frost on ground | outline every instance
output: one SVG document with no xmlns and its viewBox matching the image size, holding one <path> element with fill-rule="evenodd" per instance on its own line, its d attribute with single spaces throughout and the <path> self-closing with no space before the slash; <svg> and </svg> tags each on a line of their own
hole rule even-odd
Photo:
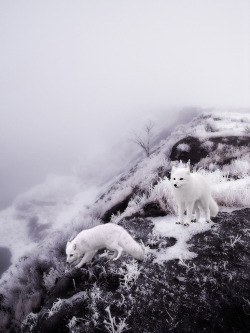
<svg viewBox="0 0 250 333">
<path fill-rule="evenodd" d="M 13 264 L 2 277 L 0 285 L 0 332 L 54 332 L 105 332 L 112 331 L 144 333 L 173 332 L 246 332 L 250 325 L 249 273 L 250 261 L 250 209 L 243 209 L 250 204 L 250 129 L 250 115 L 208 112 L 196 117 L 188 124 L 179 126 L 153 149 L 153 153 L 119 176 L 114 178 L 105 189 L 94 189 L 86 193 L 75 177 L 49 179 L 46 183 L 31 190 L 17 200 L 14 205 L 0 214 L 1 231 L 0 236 L 3 245 L 11 248 Z M 139 242 L 144 244 L 146 256 L 142 263 L 135 262 L 131 257 L 124 255 L 117 261 L 108 261 L 102 252 L 98 253 L 90 264 L 80 269 L 69 269 L 65 263 L 65 243 L 81 230 L 109 221 L 122 225 Z M 192 171 L 202 174 L 211 185 L 212 195 L 220 207 L 219 215 L 208 225 L 203 218 L 197 223 L 193 223 L 188 227 L 176 224 L 177 206 L 171 191 L 169 176 L 172 166 L 184 166 L 190 164 Z M 26 226 L 24 233 L 21 224 Z"/>
<path fill-rule="evenodd" d="M 177 242 L 170 237 L 164 235 L 167 220 L 156 220 L 137 218 L 123 220 L 122 224 L 133 233 L 134 237 L 142 239 L 145 246 L 148 250 L 144 261 L 140 263 L 125 255 L 115 262 L 109 261 L 103 257 L 97 258 L 95 262 L 82 269 L 76 269 L 61 276 L 56 285 L 49 290 L 44 297 L 44 303 L 33 321 L 29 321 L 34 315 L 30 314 L 24 322 L 23 327 L 27 328 L 30 322 L 30 332 L 61 332 L 83 332 L 118 332 L 141 333 L 176 332 L 247 332 L 250 322 L 249 275 L 250 241 L 250 223 L 249 219 L 250 209 L 228 212 L 220 212 L 211 226 L 205 232 L 197 233 L 198 229 L 189 232 L 185 231 L 179 238 L 177 227 L 180 231 L 190 228 L 168 223 L 171 236 L 176 235 Z M 166 253 L 183 239 L 187 240 L 184 247 L 184 252 L 189 251 L 196 254 L 192 259 L 179 258 L 161 261 L 161 265 L 155 261 L 159 249 Z M 208 225 L 200 221 L 201 226 Z M 139 228 L 142 222 L 145 228 Z"/>
<path fill-rule="evenodd" d="M 191 259 L 196 257 L 197 254 L 188 250 L 190 246 L 187 242 L 196 234 L 204 232 L 210 229 L 213 223 L 206 223 L 204 218 L 200 219 L 200 221 L 196 223 L 191 223 L 190 226 L 185 226 L 176 224 L 176 216 L 169 216 L 165 217 L 161 217 L 152 219 L 155 226 L 153 230 L 154 234 L 176 239 L 176 243 L 171 247 L 164 248 L 160 248 L 160 250 L 153 250 L 153 253 L 156 257 L 154 261 L 156 263 L 161 264 L 165 261 L 176 259 Z"/>
</svg>

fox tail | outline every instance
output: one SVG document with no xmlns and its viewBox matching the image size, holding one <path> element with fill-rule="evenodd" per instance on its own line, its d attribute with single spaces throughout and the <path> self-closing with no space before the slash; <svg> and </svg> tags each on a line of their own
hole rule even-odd
<svg viewBox="0 0 250 333">
<path fill-rule="evenodd" d="M 125 252 L 129 254 L 135 258 L 135 259 L 140 260 L 142 261 L 144 258 L 144 248 L 134 240 L 130 234 L 125 230 L 124 230 L 119 240 L 119 244 L 121 245 Z"/>
</svg>

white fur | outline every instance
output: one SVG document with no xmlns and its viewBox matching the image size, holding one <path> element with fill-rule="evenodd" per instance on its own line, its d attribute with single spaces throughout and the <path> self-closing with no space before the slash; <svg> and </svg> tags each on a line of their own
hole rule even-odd
<svg viewBox="0 0 250 333">
<path fill-rule="evenodd" d="M 123 251 L 124 251 L 131 255 L 135 258 L 139 260 L 143 260 L 144 256 L 144 251 L 142 247 L 134 240 L 124 228 L 115 224 L 111 223 L 101 225 L 85 230 L 81 231 L 72 241 L 67 243 L 66 247 L 67 263 L 71 263 L 84 256 L 76 267 L 79 268 L 84 264 L 92 260 L 97 251 L 97 250 L 105 248 L 114 251 L 114 255 L 110 259 L 116 260 L 120 257 Z"/>
<path fill-rule="evenodd" d="M 177 200 L 178 204 L 178 223 L 183 225 L 184 212 L 187 211 L 187 219 L 185 225 L 190 225 L 193 210 L 195 210 L 195 219 L 191 222 L 198 222 L 200 215 L 200 208 L 204 211 L 206 220 L 207 222 L 211 222 L 210 217 L 212 216 L 216 216 L 218 212 L 218 207 L 211 195 L 210 187 L 202 176 L 196 173 L 190 173 L 190 168 L 179 168 L 173 167 L 171 173 L 171 180 L 173 192 Z"/>
</svg>

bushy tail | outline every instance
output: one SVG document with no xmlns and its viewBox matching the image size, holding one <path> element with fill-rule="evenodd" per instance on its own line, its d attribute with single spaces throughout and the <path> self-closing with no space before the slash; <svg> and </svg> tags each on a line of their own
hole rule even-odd
<svg viewBox="0 0 250 333">
<path fill-rule="evenodd" d="M 126 230 L 124 230 L 121 235 L 119 240 L 119 244 L 124 250 L 124 251 L 132 256 L 136 259 L 139 260 L 143 260 L 144 258 L 144 252 L 145 252 L 142 246 L 136 242 Z"/>
<path fill-rule="evenodd" d="M 211 197 L 209 205 L 210 213 L 211 216 L 214 217 L 218 214 L 219 209 L 217 204 L 213 198 Z"/>
</svg>

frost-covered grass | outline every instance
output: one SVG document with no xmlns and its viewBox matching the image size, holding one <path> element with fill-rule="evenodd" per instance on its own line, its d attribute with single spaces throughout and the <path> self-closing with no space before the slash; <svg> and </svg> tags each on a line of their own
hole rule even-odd
<svg viewBox="0 0 250 333">
<path fill-rule="evenodd" d="M 127 329 L 128 331 L 128 326 L 126 323 L 126 319 L 120 319 L 118 323 L 117 324 L 116 318 L 112 316 L 110 308 L 110 306 L 109 306 L 105 309 L 108 315 L 108 320 L 104 320 L 104 324 L 106 329 L 107 329 L 107 332 L 114 333 L 121 333 L 126 331 Z"/>
<path fill-rule="evenodd" d="M 49 318 L 58 312 L 62 307 L 64 303 L 64 300 L 63 300 L 59 298 L 58 300 L 57 298 L 57 301 L 53 303 L 53 307 L 52 305 L 51 309 L 48 310 L 47 315 L 48 313 L 48 318 Z"/>
<path fill-rule="evenodd" d="M 213 196 L 219 206 L 234 207 L 250 207 L 250 176 L 246 176 L 245 170 L 242 170 L 245 175 L 243 178 L 234 180 L 230 176 L 240 175 L 240 169 L 236 170 L 234 174 L 230 173 L 231 168 L 226 168 L 218 169 L 212 172 L 202 169 L 198 170 L 198 172 L 205 177 L 206 181 L 210 184 Z M 241 162 L 238 163 L 241 164 Z"/>
<path fill-rule="evenodd" d="M 248 207 L 250 202 L 250 176 L 246 176 L 249 174 L 250 163 L 245 156 L 243 160 L 234 161 L 226 167 L 220 169 L 215 166 L 211 167 L 212 171 L 201 168 L 193 171 L 202 175 L 211 186 L 212 194 L 219 206 L 232 207 Z M 122 218 L 142 213 L 143 207 L 148 203 L 157 201 L 162 209 L 173 214 L 177 214 L 177 202 L 173 195 L 171 185 L 169 179 L 165 177 L 166 178 L 159 178 L 158 182 L 154 185 L 150 184 L 146 191 L 142 195 L 138 195 L 131 199 L 127 207 L 123 213 L 113 216 L 111 222 L 118 223 Z M 183 162 L 178 165 L 183 168 L 186 166 Z M 231 178 L 237 176 L 242 178 L 235 180 Z M 234 167 L 235 165 L 239 167 Z"/>
<path fill-rule="evenodd" d="M 197 171 L 204 175 L 211 185 L 213 194 L 219 205 L 226 206 L 239 206 L 244 207 L 249 205 L 249 189 L 248 180 L 243 187 L 241 182 L 232 183 L 233 178 L 245 178 L 249 175 L 250 169 L 250 164 L 249 147 L 246 146 L 242 147 L 227 145 L 227 140 L 223 143 L 219 143 L 217 147 L 209 138 L 233 136 L 233 137 L 246 135 L 246 127 L 250 125 L 250 116 L 247 114 L 220 112 L 212 113 L 206 113 L 196 118 L 189 124 L 185 126 L 181 125 L 172 133 L 170 138 L 160 143 L 158 149 L 154 149 L 159 153 L 152 154 L 149 159 L 145 159 L 139 163 L 135 172 L 128 178 L 127 182 L 123 182 L 123 186 L 129 185 L 132 189 L 138 186 L 140 190 L 138 194 L 133 196 L 128 204 L 127 209 L 123 212 L 113 216 L 112 221 L 116 223 L 126 216 L 130 216 L 141 213 L 144 206 L 148 203 L 153 202 L 157 202 L 164 211 L 176 212 L 176 203 L 171 193 L 171 188 L 167 179 L 163 177 L 159 177 L 159 170 L 170 170 L 173 163 L 166 158 L 170 152 L 170 148 L 176 141 L 188 136 L 194 136 L 201 140 L 203 146 L 209 153 L 208 157 L 204 158 L 200 161 L 199 166 L 205 169 L 202 171 Z M 181 144 L 177 148 L 188 152 L 190 147 L 185 144 Z M 228 164 L 221 166 L 220 163 L 233 158 L 233 160 Z"/>
<path fill-rule="evenodd" d="M 140 271 L 139 266 L 137 261 L 133 260 L 129 263 L 127 263 L 126 262 L 125 267 L 121 267 L 119 270 L 119 272 L 123 277 L 121 278 L 122 282 L 121 285 L 126 289 L 130 289 L 135 282 L 138 278 L 140 274 Z"/>
<path fill-rule="evenodd" d="M 140 194 L 131 199 L 126 209 L 122 214 L 118 214 L 112 217 L 111 221 L 114 223 L 118 223 L 122 218 L 132 216 L 136 214 L 140 214 L 140 211 L 143 215 L 143 208 L 147 203 L 155 202 L 159 203 L 160 207 L 167 212 L 171 212 L 173 213 L 177 211 L 176 201 L 173 196 L 171 190 L 171 185 L 169 179 L 165 177 L 166 178 L 159 178 L 159 181 L 154 185 L 150 184 L 146 191 L 141 196 Z"/>
<path fill-rule="evenodd" d="M 138 163 L 135 169 L 128 173 L 128 175 L 121 180 L 114 184 L 105 196 L 91 207 L 90 212 L 91 216 L 97 218 L 101 218 L 105 212 L 118 203 L 122 201 L 127 197 L 131 195 L 133 197 L 130 201 L 126 210 L 126 213 L 119 214 L 118 218 L 113 217 L 112 222 L 116 223 L 125 216 L 130 216 L 138 212 L 143 204 L 147 202 L 154 186 L 152 184 L 159 182 L 159 170 L 169 170 L 170 166 L 170 161 L 166 157 L 164 153 L 161 152 L 157 154 L 154 154 Z M 159 187 L 154 190 L 159 191 Z M 165 208 L 167 204 L 163 204 Z"/>
<path fill-rule="evenodd" d="M 250 176 L 246 177 L 246 178 L 233 181 L 222 182 L 216 186 L 213 187 L 213 196 L 217 202 L 220 206 L 233 207 L 249 207 L 250 205 Z"/>
<path fill-rule="evenodd" d="M 46 273 L 44 271 L 43 278 L 43 283 L 47 291 L 49 291 L 55 284 L 57 279 L 61 277 L 64 273 L 66 270 L 66 266 L 64 262 L 56 262 L 55 265 L 55 267 L 52 266 L 49 271 L 50 272 Z"/>
<path fill-rule="evenodd" d="M 24 332 L 32 332 L 37 322 L 38 315 L 32 312 L 28 314 L 25 319 L 22 323 L 21 328 L 23 333 Z"/>
<path fill-rule="evenodd" d="M 211 224 L 205 223 L 203 219 L 198 223 L 187 227 L 176 225 L 177 202 L 172 193 L 170 181 L 166 176 L 173 166 L 186 165 L 178 161 L 170 161 L 169 156 L 174 144 L 187 136 L 195 136 L 202 141 L 202 146 L 208 151 L 208 156 L 200 161 L 199 165 L 193 166 L 193 171 L 202 174 L 210 185 L 213 197 L 220 207 L 250 207 L 250 159 L 249 146 L 240 147 L 227 145 L 226 141 L 217 145 L 208 138 L 228 136 L 247 135 L 246 129 L 250 124 L 250 116 L 232 115 L 219 113 L 215 114 L 205 114 L 194 119 L 190 124 L 176 128 L 170 137 L 160 143 L 151 156 L 142 160 L 132 169 L 114 181 L 104 194 L 94 203 L 97 193 L 103 189 L 93 188 L 89 191 L 85 191 L 75 177 L 51 177 L 43 184 L 33 189 L 17 199 L 13 207 L 0 213 L 0 222 L 3 227 L 0 234 L 1 246 L 9 247 L 12 252 L 12 267 L 2 278 L 1 292 L 5 298 L 4 307 L 11 309 L 11 313 L 0 312 L 0 322 L 5 323 L 11 318 L 14 323 L 20 323 L 24 317 L 35 309 L 41 300 L 41 289 L 49 293 L 56 283 L 65 273 L 65 247 L 67 240 L 83 229 L 102 223 L 102 218 L 107 211 L 127 198 L 129 203 L 124 210 L 112 216 L 111 221 L 118 224 L 123 218 L 135 215 L 143 216 L 145 205 L 156 202 L 162 210 L 169 216 L 154 220 L 156 233 L 177 239 L 176 244 L 166 249 L 161 246 L 158 250 L 151 250 L 156 256 L 155 262 L 160 263 L 173 259 L 179 259 L 180 264 L 195 256 L 188 248 L 187 242 L 194 235 L 205 231 L 211 228 Z M 124 288 L 130 289 L 140 276 L 140 271 L 136 264 L 131 263 L 122 270 Z M 87 296 L 90 305 L 91 317 L 91 323 L 99 322 L 98 302 L 102 296 L 95 287 Z M 34 241 L 31 237 L 29 227 L 33 225 L 37 222 L 38 239 Z M 77 324 L 78 317 L 72 318 L 70 325 L 72 332 Z M 188 153 L 190 146 L 183 144 L 178 149 Z M 234 247 L 239 243 L 241 239 L 233 239 L 229 246 Z M 31 323 L 37 319 L 31 315 L 28 319 Z M 109 314 L 106 319 L 111 324 Z"/>
<path fill-rule="evenodd" d="M 50 176 L 44 183 L 35 187 L 18 198 L 12 208 L 0 213 L 0 221 L 3 226 L 0 235 L 0 244 L 11 249 L 13 263 L 17 262 L 20 257 L 37 245 L 30 237 L 30 227 L 33 223 L 31 219 L 37 218 L 39 240 L 51 236 L 51 229 L 58 230 L 72 222 L 72 229 L 77 229 L 78 220 L 85 227 L 84 219 L 88 220 L 90 218 L 98 220 L 102 218 L 106 211 L 129 196 L 132 196 L 126 211 L 118 213 L 111 221 L 117 222 L 124 217 L 140 213 L 144 205 L 151 202 L 158 202 L 162 209 L 171 212 L 176 212 L 176 204 L 172 197 L 168 181 L 164 176 L 171 168 L 172 164 L 168 158 L 173 144 L 177 141 L 189 135 L 194 135 L 203 140 L 203 146 L 209 150 L 213 150 L 214 144 L 208 139 L 214 136 L 233 135 L 246 135 L 245 129 L 250 125 L 250 118 L 248 114 L 244 114 L 220 112 L 209 112 L 195 118 L 190 124 L 178 126 L 167 139 L 162 141 L 155 149 L 155 153 L 139 162 L 131 171 L 125 174 L 113 184 L 103 197 L 93 204 L 95 198 L 101 189 L 89 189 L 84 191 L 83 185 L 75 175 L 66 177 L 58 176 Z M 222 174 L 227 174 L 231 177 L 245 178 L 250 172 L 250 161 L 249 150 L 245 147 L 233 147 L 223 144 L 219 144 L 215 152 L 211 152 L 208 157 L 199 162 L 199 166 L 211 171 L 221 170 Z M 246 206 L 249 196 L 244 194 L 248 191 L 248 185 L 239 184 L 239 186 L 220 181 L 214 191 L 219 204 L 225 206 L 241 206 Z M 221 167 L 218 163 L 234 156 L 234 161 Z M 189 147 L 183 143 L 179 148 L 188 152 Z M 87 204 L 90 208 L 85 213 Z"/>
<path fill-rule="evenodd" d="M 249 252 L 249 238 L 245 231 L 249 226 L 248 215 L 249 211 L 243 210 L 239 212 L 220 214 L 212 229 L 203 232 L 197 229 L 192 231 L 192 243 L 187 242 L 187 234 L 191 231 L 192 226 L 188 227 L 172 224 L 168 217 L 159 218 L 154 220 L 153 236 L 148 230 L 144 233 L 144 242 L 148 238 L 156 239 L 156 243 L 151 242 L 154 250 L 149 253 L 143 262 L 136 265 L 128 258 L 124 257 L 115 262 L 109 262 L 106 266 L 104 260 L 92 266 L 93 276 L 85 275 L 87 268 L 72 272 L 72 276 L 80 278 L 77 284 L 80 290 L 85 290 L 68 299 L 62 300 L 61 305 L 48 321 L 59 326 L 58 331 L 68 330 L 73 333 L 102 331 L 113 332 L 160 332 L 183 331 L 183 320 L 187 331 L 209 331 L 214 332 L 219 327 L 226 332 L 234 331 L 245 332 L 248 323 L 249 301 L 248 275 L 246 262 Z M 170 236 L 175 234 L 178 247 L 184 249 L 188 256 L 183 255 L 178 257 L 167 258 L 170 249 L 175 246 L 168 242 Z M 44 308 L 38 314 L 40 324 L 44 317 L 44 311 L 53 309 L 53 304 L 58 302 L 57 295 L 52 292 L 46 300 Z M 129 272 L 136 277 L 127 288 L 124 282 L 124 276 Z M 127 225 L 135 226 L 136 218 L 126 221 Z M 151 231 L 152 222 L 144 220 L 145 224 Z M 202 220 L 193 227 L 200 225 L 211 226 Z M 157 257 L 166 254 L 158 264 Z M 144 221 L 138 217 L 137 222 Z M 69 292 L 74 293 L 73 287 Z M 36 326 L 33 332 L 40 326 Z M 238 217 L 240 222 L 236 223 Z"/>
<path fill-rule="evenodd" d="M 228 174 L 238 178 L 244 178 L 250 175 L 250 153 L 245 153 L 244 155 L 239 157 L 236 159 L 232 160 L 230 164 L 224 165 L 222 169 L 223 172 L 228 172 Z"/>
<path fill-rule="evenodd" d="M 181 125 L 173 132 L 173 136 L 177 134 L 184 137 L 190 136 L 194 136 L 202 141 L 206 141 L 210 138 L 222 137 L 233 136 L 233 137 L 240 136 L 249 135 L 247 129 L 250 125 L 250 112 L 246 113 L 221 112 L 220 110 L 216 111 L 210 112 L 205 112 L 192 120 L 189 124 L 185 125 Z"/>
<path fill-rule="evenodd" d="M 81 319 L 83 318 L 78 318 L 75 316 L 73 316 L 69 322 L 67 326 L 70 332 L 71 333 L 80 333 L 80 331 L 77 326 L 78 324 L 79 323 L 85 320 Z"/>
<path fill-rule="evenodd" d="M 250 160 L 247 164 L 247 156 L 242 160 L 236 161 L 231 164 L 220 169 L 215 167 L 211 168 L 215 170 L 212 171 L 201 168 L 194 168 L 193 172 L 196 172 L 204 177 L 207 182 L 211 187 L 212 195 L 218 204 L 219 206 L 234 207 L 250 207 L 250 176 L 248 174 Z M 233 168 L 234 164 L 238 165 L 238 168 Z M 233 179 L 236 175 L 241 179 Z M 181 167 L 182 166 L 186 164 L 181 163 Z M 244 166 L 243 168 L 240 166 Z"/>
</svg>

